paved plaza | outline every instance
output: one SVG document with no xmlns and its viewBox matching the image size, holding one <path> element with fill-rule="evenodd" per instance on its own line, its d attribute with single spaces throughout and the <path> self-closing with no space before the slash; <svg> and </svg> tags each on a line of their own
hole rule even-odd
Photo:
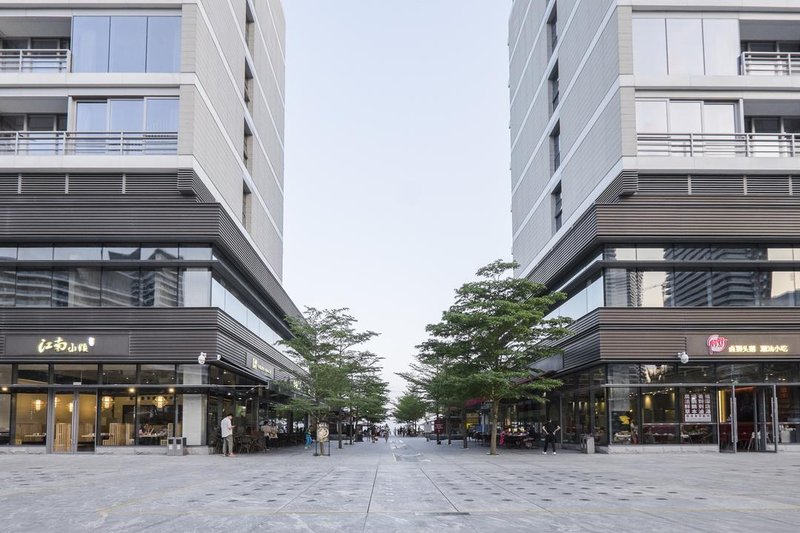
<svg viewBox="0 0 800 533">
<path fill-rule="evenodd" d="M 320 532 L 402 531 L 547 532 L 631 531 L 727 531 L 796 532 L 800 527 L 800 454 L 735 454 L 584 455 L 568 450 L 544 457 L 539 450 L 502 450 L 500 456 L 491 457 L 478 445 L 464 451 L 460 442 L 439 446 L 422 438 L 391 438 L 389 443 L 357 443 L 339 450 L 333 444 L 331 457 L 316 457 L 301 447 L 279 449 L 263 454 L 227 458 L 219 456 L 110 456 L 0 455 L 1 511 L 4 532 L 142 531 L 203 532 L 293 531 Z"/>
</svg>

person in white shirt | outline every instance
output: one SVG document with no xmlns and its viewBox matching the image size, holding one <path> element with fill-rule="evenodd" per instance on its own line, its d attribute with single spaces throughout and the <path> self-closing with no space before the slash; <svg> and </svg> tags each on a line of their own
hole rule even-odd
<svg viewBox="0 0 800 533">
<path fill-rule="evenodd" d="M 233 431 L 232 418 L 233 416 L 230 412 L 221 422 L 222 451 L 224 456 L 235 457 L 233 450 Z"/>
</svg>

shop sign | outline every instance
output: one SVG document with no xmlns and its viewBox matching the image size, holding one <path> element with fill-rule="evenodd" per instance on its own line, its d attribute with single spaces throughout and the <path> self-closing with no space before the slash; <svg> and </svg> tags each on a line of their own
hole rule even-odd
<svg viewBox="0 0 800 533">
<path fill-rule="evenodd" d="M 317 426 L 317 431 L 316 433 L 317 441 L 321 443 L 327 442 L 329 439 L 329 428 L 327 422 L 320 422 Z"/>
<path fill-rule="evenodd" d="M 776 335 L 729 335 L 714 334 L 706 336 L 693 336 L 687 337 L 687 350 L 690 355 L 697 355 L 702 353 L 718 356 L 731 354 L 742 355 L 766 355 L 797 354 L 800 347 L 800 336 Z"/>
<path fill-rule="evenodd" d="M 61 334 L 19 335 L 10 334 L 5 336 L 5 348 L 3 356 L 61 356 L 90 355 L 94 354 L 101 355 L 126 355 L 130 353 L 128 335 L 67 335 Z"/>
<path fill-rule="evenodd" d="M 247 356 L 247 367 L 253 372 L 261 375 L 266 377 L 270 379 L 274 379 L 274 366 L 270 365 L 260 358 L 248 353 Z"/>
<path fill-rule="evenodd" d="M 444 420 L 441 418 L 437 418 L 434 422 L 434 432 L 438 434 L 440 434 L 444 432 L 445 426 Z"/>
<path fill-rule="evenodd" d="M 684 423 L 700 423 L 704 422 L 708 423 L 712 422 L 711 393 L 688 393 L 684 395 Z"/>
</svg>

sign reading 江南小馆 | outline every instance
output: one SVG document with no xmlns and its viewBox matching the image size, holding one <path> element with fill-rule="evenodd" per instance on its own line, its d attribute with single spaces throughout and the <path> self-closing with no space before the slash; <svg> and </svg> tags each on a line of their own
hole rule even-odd
<svg viewBox="0 0 800 533">
<path fill-rule="evenodd" d="M 716 333 L 704 336 L 694 335 L 686 337 L 687 351 L 690 356 L 705 354 L 715 356 L 734 355 L 800 355 L 800 336 L 788 335 L 726 335 Z"/>
<path fill-rule="evenodd" d="M 39 335 L 15 334 L 6 334 L 5 339 L 5 344 L 3 356 L 39 356 L 44 357 L 106 355 L 130 355 L 129 336 L 120 334 L 80 335 L 49 333 Z"/>
<path fill-rule="evenodd" d="M 249 353 L 247 355 L 247 367 L 255 373 L 273 379 L 274 377 L 274 366 L 269 364 L 261 358 L 257 357 Z"/>
</svg>

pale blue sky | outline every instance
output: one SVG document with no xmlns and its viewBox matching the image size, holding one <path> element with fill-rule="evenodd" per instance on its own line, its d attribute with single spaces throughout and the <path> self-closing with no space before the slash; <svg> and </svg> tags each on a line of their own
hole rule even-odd
<svg viewBox="0 0 800 533">
<path fill-rule="evenodd" d="M 511 0 L 283 0 L 287 22 L 287 67 L 284 285 L 298 306 L 325 308 L 349 307 L 362 328 L 382 333 L 369 347 L 385 358 L 384 368 L 394 396 L 402 392 L 406 384 L 392 373 L 407 369 L 417 345 L 426 339 L 424 325 L 436 321 L 453 301 L 454 289 L 470 278 L 479 267 L 497 258 L 511 259 L 510 186 L 509 168 L 507 24 Z"/>
</svg>

